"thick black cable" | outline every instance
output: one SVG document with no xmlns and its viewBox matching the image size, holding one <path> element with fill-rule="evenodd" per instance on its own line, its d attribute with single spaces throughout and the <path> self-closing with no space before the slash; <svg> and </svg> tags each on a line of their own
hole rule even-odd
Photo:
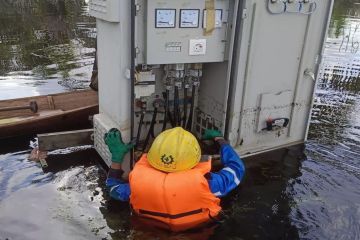
<svg viewBox="0 0 360 240">
<path fill-rule="evenodd" d="M 174 128 L 176 126 L 174 121 L 171 115 L 171 113 L 169 109 L 168 111 L 168 119 L 171 124 L 172 127 Z"/>
<path fill-rule="evenodd" d="M 145 111 L 142 111 L 140 118 L 139 124 L 138 127 L 137 135 L 136 140 L 135 149 L 137 149 L 141 136 L 141 132 L 143 124 L 145 113 Z"/>
<path fill-rule="evenodd" d="M 173 122 L 172 116 L 170 110 L 170 90 L 166 90 L 165 94 L 164 92 L 163 95 L 164 98 L 167 102 L 167 120 L 166 124 L 169 122 L 173 128 L 174 126 L 175 128 L 174 120 Z M 164 130 L 166 129 L 166 125 L 165 128 Z"/>
<path fill-rule="evenodd" d="M 192 88 L 192 92 L 191 103 L 189 116 L 186 127 L 187 130 L 190 131 L 192 126 L 193 116 L 194 109 L 195 105 L 195 99 L 196 85 L 193 84 Z"/>
<path fill-rule="evenodd" d="M 166 128 L 168 119 L 168 115 L 169 101 L 169 90 L 166 90 L 166 92 L 163 96 L 165 100 L 164 112 L 164 116 L 162 130 L 163 132 Z"/>
<path fill-rule="evenodd" d="M 176 85 L 175 87 L 174 94 L 174 110 L 173 108 L 174 122 L 177 127 L 179 124 L 179 89 Z"/>
<path fill-rule="evenodd" d="M 142 151 L 143 152 L 145 152 L 146 148 L 149 143 L 151 135 L 151 134 L 154 130 L 154 127 L 156 122 L 157 112 L 158 110 L 155 106 L 154 110 L 151 123 L 149 129 L 148 133 L 143 146 Z"/>
<path fill-rule="evenodd" d="M 155 138 L 155 132 L 154 128 L 155 127 L 151 128 L 151 132 L 150 133 L 152 138 Z"/>
<path fill-rule="evenodd" d="M 184 128 L 186 127 L 187 115 L 187 109 L 188 111 L 187 107 L 188 109 L 187 104 L 187 95 L 188 91 L 187 87 L 184 87 L 184 96 L 183 101 L 184 111 L 183 122 L 182 127 Z"/>
</svg>

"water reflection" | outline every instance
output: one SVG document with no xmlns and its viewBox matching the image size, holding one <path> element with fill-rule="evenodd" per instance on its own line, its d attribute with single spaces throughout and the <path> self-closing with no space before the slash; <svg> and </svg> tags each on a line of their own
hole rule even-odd
<svg viewBox="0 0 360 240">
<path fill-rule="evenodd" d="M 50 235 L 52 239 L 102 239 L 108 236 L 109 229 L 103 216 L 99 210 L 104 204 L 105 199 L 103 195 L 105 176 L 106 176 L 101 167 L 96 165 L 96 153 L 92 150 L 84 152 L 72 153 L 64 155 L 50 156 L 48 160 L 50 167 L 47 173 L 43 172 L 38 163 L 27 161 L 28 151 L 24 151 L 0 155 L 0 239 L 48 239 Z M 6 151 L 14 151 L 24 142 L 13 142 L 8 146 Z"/>
<path fill-rule="evenodd" d="M 0 87 L 1 91 L 4 85 L 3 80 L 7 80 L 10 75 L 14 83 L 18 79 L 30 78 L 34 82 L 40 80 L 46 81 L 39 86 L 28 86 L 28 89 L 40 89 L 47 86 L 50 81 L 59 82 L 61 84 L 52 90 L 44 91 L 39 91 L 39 93 L 61 92 L 67 89 L 82 88 L 87 85 L 90 78 L 91 70 L 91 66 L 93 62 L 96 30 L 95 27 L 95 20 L 88 15 L 88 7 L 85 1 L 65 0 L 46 0 L 42 1 L 32 0 L 0 0 Z M 21 97 L 24 95 L 30 96 L 30 94 L 23 93 L 12 95 L 12 97 Z M 1 96 L 3 100 L 6 97 Z"/>
<path fill-rule="evenodd" d="M 304 164 L 302 168 L 303 175 L 301 184 L 297 184 L 297 189 L 294 199 L 308 199 L 293 209 L 292 215 L 295 223 L 303 237 L 310 239 L 360 239 L 360 217 L 358 200 L 360 196 L 358 186 L 360 182 L 360 169 L 359 165 L 360 155 L 360 99 L 359 95 L 360 85 L 360 55 L 359 51 L 360 31 L 360 6 L 353 1 L 337 0 L 335 6 L 325 50 L 315 102 L 307 147 L 308 160 Z"/>
<path fill-rule="evenodd" d="M 330 33 L 334 34 L 337 39 L 342 33 L 343 35 L 344 31 L 344 30 L 347 26 L 349 17 L 350 18 L 357 18 L 359 17 L 358 6 L 354 0 L 335 0 L 334 5 L 331 24 L 330 25 Z"/>
<path fill-rule="evenodd" d="M 351 1 L 340 0 L 335 2 L 335 6 L 334 13 L 329 31 L 329 36 L 327 40 L 322 66 L 320 70 L 320 74 L 317 92 L 316 96 L 309 137 L 317 142 L 330 145 L 341 144 L 348 145 L 357 144 L 359 140 L 359 120 L 356 116 L 359 109 L 359 101 L 360 82 L 359 78 L 360 72 L 360 53 L 358 53 L 357 47 L 360 40 L 360 30 L 359 32 L 360 21 L 357 17 L 360 12 L 360 5 L 355 4 Z M 360 149 L 351 149 L 356 153 Z M 345 129 L 348 134 L 343 134 Z"/>
</svg>

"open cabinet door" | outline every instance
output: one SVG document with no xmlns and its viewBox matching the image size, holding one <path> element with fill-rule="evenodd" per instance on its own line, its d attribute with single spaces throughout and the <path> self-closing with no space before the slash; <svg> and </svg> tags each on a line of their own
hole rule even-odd
<svg viewBox="0 0 360 240">
<path fill-rule="evenodd" d="M 316 84 L 315 80 L 321 59 L 324 43 L 332 8 L 332 0 L 312 0 L 307 3 L 295 1 L 291 4 L 287 1 L 255 0 L 244 0 L 242 7 L 242 20 L 239 29 L 238 46 L 235 50 L 236 60 L 233 64 L 233 84 L 229 92 L 231 114 L 228 120 L 229 138 L 232 144 L 236 146 L 238 151 L 243 154 L 250 154 L 304 142 L 306 138 L 311 111 L 314 91 Z"/>
</svg>

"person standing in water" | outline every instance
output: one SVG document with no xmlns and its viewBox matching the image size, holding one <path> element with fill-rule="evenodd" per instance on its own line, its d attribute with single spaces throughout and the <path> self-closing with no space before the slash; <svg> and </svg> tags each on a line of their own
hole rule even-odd
<svg viewBox="0 0 360 240">
<path fill-rule="evenodd" d="M 203 139 L 213 140 L 220 145 L 221 162 L 225 167 L 218 172 L 211 172 L 211 159 L 201 160 L 201 150 L 197 139 L 189 132 L 179 126 L 161 133 L 154 141 L 148 153 L 142 155 L 140 159 L 135 165 L 129 176 L 129 184 L 120 179 L 123 173 L 121 165 L 126 154 L 133 148 L 133 144 L 123 144 L 120 131 L 116 129 L 112 129 L 103 137 L 112 155 L 112 162 L 106 182 L 112 198 L 122 201 L 130 201 L 131 208 L 136 215 L 161 224 L 156 224 L 175 232 L 182 231 L 202 226 L 216 219 L 221 211 L 220 198 L 225 196 L 239 185 L 245 174 L 245 167 L 243 161 L 217 130 L 206 130 Z"/>
</svg>

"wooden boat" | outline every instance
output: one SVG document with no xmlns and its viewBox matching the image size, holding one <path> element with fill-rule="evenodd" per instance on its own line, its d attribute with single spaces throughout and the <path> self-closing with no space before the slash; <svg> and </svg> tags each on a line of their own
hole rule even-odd
<svg viewBox="0 0 360 240">
<path fill-rule="evenodd" d="M 24 135 L 30 135 L 40 133 L 89 128 L 91 124 L 89 117 L 98 113 L 98 97 L 97 92 L 90 90 L 83 90 L 81 91 L 69 92 L 44 96 L 39 96 L 7 100 L 0 101 L 0 139 Z"/>
</svg>

